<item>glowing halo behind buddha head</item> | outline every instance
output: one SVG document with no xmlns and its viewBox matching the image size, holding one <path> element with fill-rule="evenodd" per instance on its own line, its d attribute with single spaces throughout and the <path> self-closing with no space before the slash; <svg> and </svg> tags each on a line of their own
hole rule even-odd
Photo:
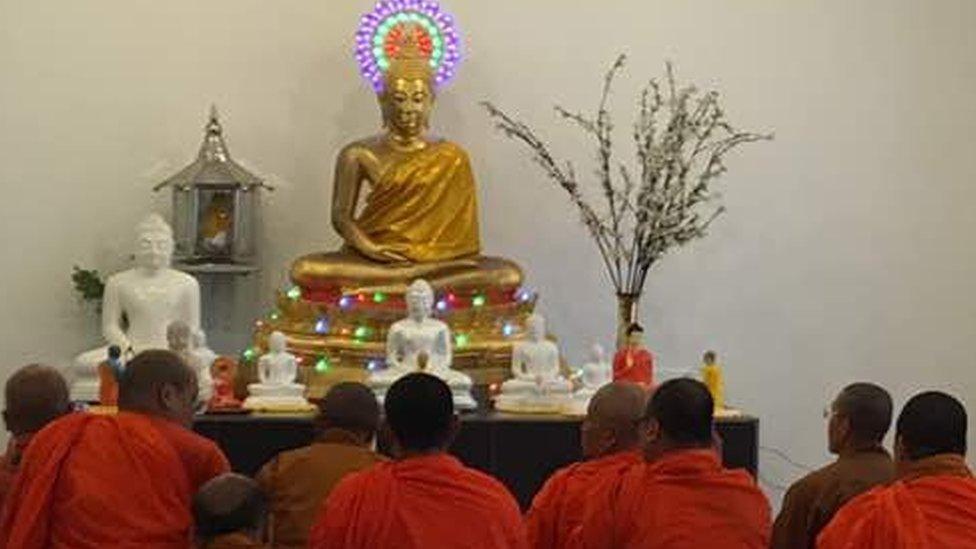
<svg viewBox="0 0 976 549">
<path fill-rule="evenodd" d="M 356 57 L 362 75 L 377 93 L 383 93 L 387 73 L 395 63 L 405 43 L 413 44 L 423 56 L 430 71 L 431 79 L 435 89 L 443 88 L 453 78 L 460 59 L 460 37 L 454 25 L 454 18 L 440 8 L 438 3 L 432 0 L 380 0 L 372 11 L 362 16 L 359 28 L 356 34 Z"/>
</svg>

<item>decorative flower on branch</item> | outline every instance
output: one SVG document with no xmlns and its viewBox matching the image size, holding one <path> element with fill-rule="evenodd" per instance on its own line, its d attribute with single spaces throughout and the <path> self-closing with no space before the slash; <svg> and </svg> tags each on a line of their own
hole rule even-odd
<svg viewBox="0 0 976 549">
<path fill-rule="evenodd" d="M 680 88 L 676 85 L 672 65 L 667 62 L 665 82 L 651 79 L 640 95 L 632 136 L 636 146 L 636 166 L 632 168 L 616 160 L 613 143 L 615 125 L 607 106 L 615 78 L 625 64 L 626 56 L 620 55 L 606 74 L 598 109 L 591 115 L 555 107 L 560 117 L 574 123 L 596 142 L 596 167 L 593 174 L 603 199 L 602 203 L 591 202 L 583 194 L 573 163 L 557 161 L 547 146 L 529 126 L 507 114 L 490 102 L 482 103 L 500 131 L 509 137 L 524 144 L 547 176 L 564 189 L 581 214 L 582 220 L 595 241 L 618 294 L 640 295 L 649 270 L 670 250 L 706 235 L 713 221 L 724 212 L 720 195 L 711 187 L 726 172 L 725 155 L 741 144 L 772 139 L 772 135 L 746 132 L 735 129 L 727 120 L 716 91 L 701 93 L 693 86 Z"/>
</svg>

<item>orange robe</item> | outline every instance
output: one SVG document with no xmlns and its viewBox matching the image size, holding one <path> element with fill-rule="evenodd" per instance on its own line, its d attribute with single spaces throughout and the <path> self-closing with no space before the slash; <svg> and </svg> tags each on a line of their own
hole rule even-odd
<svg viewBox="0 0 976 549">
<path fill-rule="evenodd" d="M 613 481 L 618 478 L 631 467 L 643 463 L 643 458 L 638 451 L 626 451 L 568 466 L 553 474 L 535 497 L 526 518 L 526 523 L 530 546 L 535 549 L 560 549 L 566 546 L 573 530 L 582 523 L 583 509 L 594 486 Z"/>
<path fill-rule="evenodd" d="M 889 486 L 877 488 L 856 498 L 843 507 L 818 537 L 817 547 L 824 549 L 953 549 L 976 548 L 976 482 L 961 456 L 941 455 L 900 466 L 899 479 Z"/>
<path fill-rule="evenodd" d="M 613 381 L 626 381 L 640 384 L 647 388 L 654 387 L 654 358 L 650 351 L 644 348 L 638 348 L 624 347 L 616 353 L 613 363 Z"/>
<path fill-rule="evenodd" d="M 714 451 L 710 449 L 670 452 L 659 459 L 632 467 L 618 478 L 597 487 L 587 503 L 582 524 L 574 533 L 570 546 L 596 549 L 617 548 L 647 548 L 765 549 L 769 545 L 771 521 L 769 504 L 753 479 L 745 471 L 724 469 Z"/>
<path fill-rule="evenodd" d="M 90 414 L 72 414 L 50 424 L 36 435 L 25 453 L 20 473 L 15 480 L 0 525 L 0 546 L 24 549 L 75 549 L 152 547 L 156 549 L 187 549 L 192 539 L 191 497 L 204 482 L 230 469 L 227 460 L 213 443 L 171 422 L 139 414 L 123 413 L 116 416 L 98 416 Z"/>
<path fill-rule="evenodd" d="M 362 549 L 369 548 L 404 549 L 436 548 L 495 549 L 527 549 L 527 544 L 518 505 L 504 486 L 493 478 L 464 466 L 455 458 L 446 454 L 436 454 L 385 463 L 347 477 L 334 490 L 326 501 L 312 530 L 309 547 L 313 549 Z"/>
<path fill-rule="evenodd" d="M 8 442 L 7 452 L 0 459 L 0 509 L 2 509 L 6 500 L 7 496 L 11 489 L 22 459 L 24 453 L 33 436 L 33 432 L 17 436 L 12 437 Z"/>
</svg>

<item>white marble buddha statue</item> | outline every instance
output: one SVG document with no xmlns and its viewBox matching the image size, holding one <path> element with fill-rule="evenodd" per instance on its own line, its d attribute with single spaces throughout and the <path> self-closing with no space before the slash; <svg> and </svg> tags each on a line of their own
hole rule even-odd
<svg viewBox="0 0 976 549">
<path fill-rule="evenodd" d="M 612 382 L 612 366 L 607 358 L 605 350 L 602 345 L 596 343 L 591 348 L 589 361 L 581 367 L 579 380 L 581 385 L 573 395 L 570 413 L 577 415 L 585 415 L 590 401 L 599 389 L 605 385 Z"/>
<path fill-rule="evenodd" d="M 193 331 L 182 319 L 169 324 L 166 334 L 168 349 L 179 355 L 189 367 L 195 371 L 198 384 L 198 401 L 209 402 L 213 392 L 213 381 L 209 371 L 209 365 L 204 363 L 195 351 Z"/>
<path fill-rule="evenodd" d="M 270 334 L 268 341 L 269 351 L 259 358 L 257 366 L 259 382 L 247 385 L 249 396 L 244 404 L 244 408 L 259 409 L 293 408 L 302 409 L 310 406 L 304 397 L 305 386 L 296 382 L 298 375 L 298 361 L 296 356 L 286 350 L 287 339 L 282 332 L 277 331 Z"/>
<path fill-rule="evenodd" d="M 591 397 L 603 386 L 612 382 L 612 366 L 607 358 L 606 352 L 602 345 L 596 343 L 591 347 L 590 360 L 581 367 L 581 375 L 580 380 L 582 385 L 576 394 Z"/>
<path fill-rule="evenodd" d="M 171 264 L 174 242 L 171 228 L 158 214 L 151 214 L 138 225 L 136 233 L 135 267 L 112 276 L 107 280 L 102 303 L 102 335 L 108 344 L 77 356 L 72 367 L 72 399 L 92 402 L 98 398 L 97 364 L 104 359 L 109 345 L 117 345 L 123 352 L 123 358 L 130 357 L 143 350 L 167 348 L 166 329 L 172 322 L 182 321 L 193 330 L 200 330 L 200 290 L 198 282 L 189 275 L 171 268 Z"/>
<path fill-rule="evenodd" d="M 566 406 L 573 388 L 572 383 L 560 374 L 560 357 L 558 348 L 555 343 L 546 338 L 546 323 L 544 317 L 534 314 L 529 317 L 527 323 L 530 338 L 526 341 L 517 342 L 513 348 L 511 365 L 512 377 L 501 385 L 500 393 L 495 399 L 495 405 L 499 410 L 514 412 L 559 412 Z"/>
<path fill-rule="evenodd" d="M 535 393 L 545 393 L 566 394 L 572 391 L 572 383 L 561 375 L 559 350 L 556 344 L 546 338 L 546 322 L 543 316 L 535 314 L 530 316 L 527 323 L 530 340 L 517 342 L 513 348 L 511 368 L 513 377 L 501 385 L 502 394 Z"/>
<path fill-rule="evenodd" d="M 472 409 L 477 406 L 471 395 L 472 379 L 467 375 L 452 369 L 452 335 L 447 324 L 433 317 L 434 293 L 430 284 L 423 280 L 415 280 L 407 289 L 406 298 L 408 317 L 392 324 L 388 331 L 386 369 L 371 374 L 367 382 L 381 401 L 384 397 L 387 389 L 397 380 L 407 374 L 421 370 L 441 378 L 450 386 L 454 395 L 455 405 L 460 409 Z"/>
</svg>

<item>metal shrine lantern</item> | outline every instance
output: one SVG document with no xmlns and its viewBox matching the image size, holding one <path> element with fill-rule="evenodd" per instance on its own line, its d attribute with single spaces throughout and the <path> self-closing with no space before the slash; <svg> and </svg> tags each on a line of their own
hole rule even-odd
<svg viewBox="0 0 976 549">
<path fill-rule="evenodd" d="M 154 187 L 157 192 L 167 187 L 172 188 L 173 194 L 172 218 L 175 243 L 174 259 L 178 265 L 186 270 L 233 271 L 248 272 L 253 269 L 256 253 L 256 226 L 258 221 L 259 193 L 261 189 L 274 190 L 231 158 L 225 143 L 216 108 L 212 107 L 205 131 L 205 137 L 196 160 L 173 176 Z"/>
</svg>

